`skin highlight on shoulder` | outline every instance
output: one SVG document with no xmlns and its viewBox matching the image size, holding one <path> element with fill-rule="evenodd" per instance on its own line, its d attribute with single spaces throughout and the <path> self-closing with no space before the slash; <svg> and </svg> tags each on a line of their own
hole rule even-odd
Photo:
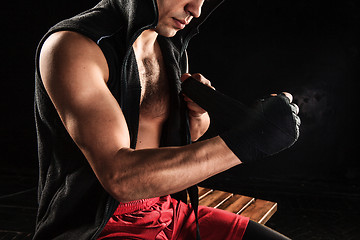
<svg viewBox="0 0 360 240">
<path fill-rule="evenodd" d="M 52 34 L 46 39 L 41 49 L 39 63 L 40 61 L 40 70 L 43 81 L 46 73 L 49 69 L 66 67 L 70 72 L 72 68 L 78 68 L 80 64 L 84 68 L 86 63 L 91 63 L 92 66 L 99 68 L 103 75 L 103 80 L 108 81 L 109 72 L 106 60 L 99 46 L 89 38 L 79 33 L 70 31 L 60 31 Z"/>
</svg>

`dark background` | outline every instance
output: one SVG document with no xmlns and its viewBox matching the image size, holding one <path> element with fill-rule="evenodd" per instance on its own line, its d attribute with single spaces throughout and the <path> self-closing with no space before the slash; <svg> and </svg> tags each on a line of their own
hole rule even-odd
<svg viewBox="0 0 360 240">
<path fill-rule="evenodd" d="M 293 147 L 277 155 L 249 165 L 238 167 L 222 175 L 219 179 L 223 179 L 230 175 L 247 184 L 257 180 L 275 181 L 278 185 L 283 181 L 290 181 L 295 185 L 303 188 L 325 183 L 329 187 L 323 191 L 354 191 L 358 190 L 355 186 L 359 181 L 360 166 L 357 152 L 359 148 L 358 133 L 357 110 L 359 83 L 359 32 L 360 28 L 359 5 L 354 1 L 252 1 L 226 1 L 210 18 L 202 28 L 203 33 L 196 37 L 190 45 L 189 50 L 191 71 L 200 72 L 210 79 L 217 89 L 243 101 L 248 102 L 269 94 L 287 91 L 293 94 L 295 103 L 299 104 L 302 123 L 299 140 Z"/>
<path fill-rule="evenodd" d="M 201 28 L 201 33 L 192 40 L 189 47 L 190 72 L 200 72 L 208 78 L 217 89 L 239 100 L 248 102 L 266 95 L 283 91 L 291 92 L 300 108 L 300 117 L 302 121 L 300 138 L 293 147 L 275 156 L 250 164 L 237 167 L 206 181 L 204 185 L 213 186 L 227 190 L 277 201 L 277 197 L 283 193 L 298 193 L 352 196 L 359 196 L 360 167 L 358 153 L 359 146 L 358 101 L 359 79 L 359 51 L 360 9 L 356 0 L 304 1 L 276 0 L 272 1 L 258 0 L 227 1 L 219 7 Z M 34 176 L 28 181 L 36 188 L 37 174 L 36 141 L 33 115 L 34 55 L 37 44 L 47 29 L 60 20 L 71 16 L 96 4 L 97 0 L 58 1 L 16 1 L 3 3 L 1 18 L 1 46 L 2 50 L 1 69 L 1 174 Z"/>
</svg>

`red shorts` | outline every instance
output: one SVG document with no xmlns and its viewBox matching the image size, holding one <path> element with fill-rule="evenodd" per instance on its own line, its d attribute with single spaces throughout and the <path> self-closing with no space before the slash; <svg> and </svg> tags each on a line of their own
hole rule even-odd
<svg viewBox="0 0 360 240">
<path fill-rule="evenodd" d="M 191 206 L 171 198 L 170 196 L 140 200 L 127 203 L 121 203 L 99 236 L 98 240 L 107 239 L 149 239 L 153 240 L 168 239 L 189 240 L 196 239 L 196 231 L 195 216 Z M 216 240 L 225 240 L 242 239 L 249 220 L 248 218 L 221 210 L 202 206 L 199 206 L 199 223 L 200 233 L 203 240 L 213 239 Z"/>
</svg>

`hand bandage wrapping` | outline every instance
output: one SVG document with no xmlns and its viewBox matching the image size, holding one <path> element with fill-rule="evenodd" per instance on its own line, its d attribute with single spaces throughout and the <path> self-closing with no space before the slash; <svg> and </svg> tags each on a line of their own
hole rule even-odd
<svg viewBox="0 0 360 240">
<path fill-rule="evenodd" d="M 217 126 L 220 126 L 219 135 L 238 158 L 243 162 L 248 162 L 260 158 L 272 155 L 281 151 L 293 145 L 299 136 L 300 119 L 297 115 L 297 108 L 285 95 L 281 94 L 263 99 L 259 100 L 253 109 L 207 86 L 192 78 L 188 78 L 182 84 L 182 92 L 211 114 L 212 121 L 215 121 Z"/>
</svg>

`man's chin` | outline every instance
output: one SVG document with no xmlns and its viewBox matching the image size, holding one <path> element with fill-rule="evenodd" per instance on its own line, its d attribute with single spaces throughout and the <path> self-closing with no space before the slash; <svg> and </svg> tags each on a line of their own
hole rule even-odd
<svg viewBox="0 0 360 240">
<path fill-rule="evenodd" d="M 155 28 L 155 31 L 160 35 L 166 37 L 172 37 L 176 35 L 176 33 L 180 30 L 176 29 L 172 28 L 173 29 L 168 29 L 164 30 L 166 29 Z"/>
</svg>

